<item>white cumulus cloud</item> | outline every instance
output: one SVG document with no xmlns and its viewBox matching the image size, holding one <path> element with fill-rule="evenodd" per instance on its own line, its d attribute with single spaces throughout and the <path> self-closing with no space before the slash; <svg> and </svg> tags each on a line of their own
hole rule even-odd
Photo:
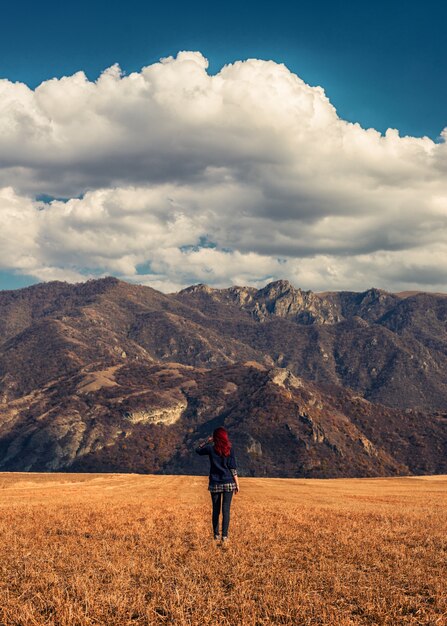
<svg viewBox="0 0 447 626">
<path fill-rule="evenodd" d="M 0 79 L 0 269 L 13 270 L 47 280 L 54 278 L 76 280 L 85 276 L 110 273 L 170 290 L 198 281 L 216 285 L 243 283 L 257 285 L 279 277 L 288 278 L 301 287 L 317 289 L 364 289 L 372 285 L 390 289 L 447 288 L 447 147 L 428 138 L 400 137 L 396 129 L 383 134 L 340 119 L 321 87 L 311 87 L 281 64 L 253 59 L 225 66 L 217 75 L 209 75 L 207 61 L 199 52 L 183 52 L 125 76 L 117 65 L 108 69 L 93 83 L 81 72 L 59 79 L 48 80 L 33 90 L 22 84 Z M 41 194 L 65 200 L 38 201 Z"/>
</svg>

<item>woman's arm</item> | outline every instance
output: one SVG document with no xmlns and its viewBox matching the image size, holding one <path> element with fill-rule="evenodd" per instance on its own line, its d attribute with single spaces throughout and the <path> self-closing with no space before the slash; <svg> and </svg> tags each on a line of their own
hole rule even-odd
<svg viewBox="0 0 447 626">
<path fill-rule="evenodd" d="M 239 481 L 237 471 L 237 465 L 235 456 L 233 447 L 230 454 L 229 463 L 228 465 L 233 477 L 233 479 L 236 484 L 236 493 L 240 491 Z"/>
<path fill-rule="evenodd" d="M 236 493 L 239 492 L 240 489 L 238 476 L 237 473 L 233 473 L 233 479 L 236 484 Z"/>
<path fill-rule="evenodd" d="M 203 449 L 205 446 L 213 441 L 213 437 L 211 436 L 204 440 L 200 443 L 199 444 L 195 451 L 200 455 L 206 454 L 208 452 Z"/>
</svg>

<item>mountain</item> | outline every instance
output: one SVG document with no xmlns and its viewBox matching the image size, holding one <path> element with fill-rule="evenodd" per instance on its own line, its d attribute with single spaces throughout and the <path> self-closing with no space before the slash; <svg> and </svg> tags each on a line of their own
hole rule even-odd
<svg viewBox="0 0 447 626">
<path fill-rule="evenodd" d="M 239 287 L 222 290 L 213 290 L 205 286 L 194 286 L 179 293 L 175 298 L 206 315 L 212 328 L 218 328 L 222 335 L 239 338 L 263 355 L 269 355 L 275 364 L 290 369 L 293 373 L 318 383 L 338 385 L 352 389 L 367 399 L 398 408 L 416 408 L 444 411 L 447 407 L 447 379 L 445 375 L 447 363 L 447 296 L 421 293 L 405 298 L 376 289 L 371 289 L 363 293 L 348 292 L 317 294 L 296 289 L 286 281 L 277 281 L 260 290 Z M 240 312 L 246 313 L 241 319 Z"/>
<path fill-rule="evenodd" d="M 231 430 L 241 474 L 263 476 L 373 476 L 402 474 L 447 472 L 447 361 L 447 296 L 427 293 L 392 294 L 374 288 L 362 293 L 346 292 L 316 293 L 296 289 L 288 281 L 276 281 L 259 290 L 245 286 L 218 290 L 199 284 L 170 295 L 107 277 L 74 285 L 58 282 L 46 283 L 19 290 L 0 292 L 0 470 L 134 471 L 174 473 L 207 473 L 201 458 L 192 451 L 198 439 L 222 424 Z"/>
</svg>

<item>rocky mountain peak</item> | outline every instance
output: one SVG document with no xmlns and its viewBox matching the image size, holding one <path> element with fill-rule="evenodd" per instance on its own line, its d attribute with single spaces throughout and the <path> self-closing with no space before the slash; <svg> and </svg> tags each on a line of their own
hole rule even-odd
<svg viewBox="0 0 447 626">
<path fill-rule="evenodd" d="M 184 294 L 188 295 L 189 294 L 209 294 L 214 293 L 215 289 L 203 283 L 199 283 L 199 284 L 192 285 L 184 289 L 179 292 L 178 291 L 179 295 Z"/>
<path fill-rule="evenodd" d="M 256 299 L 256 315 L 261 319 L 267 315 L 273 315 L 286 318 L 291 318 L 302 324 L 311 324 L 315 323 L 328 324 L 332 324 L 341 321 L 342 317 L 336 306 L 333 302 L 318 295 L 311 291 L 304 291 L 299 288 L 295 288 L 288 280 L 280 280 L 268 284 L 262 289 L 258 291 Z"/>
<path fill-rule="evenodd" d="M 260 297 L 270 298 L 276 298 L 284 295 L 290 293 L 294 293 L 297 291 L 301 292 L 300 288 L 298 290 L 287 280 L 278 280 L 269 283 L 258 292 Z"/>
<path fill-rule="evenodd" d="M 248 306 L 253 303 L 253 299 L 256 297 L 257 291 L 255 288 L 247 287 L 233 286 L 227 290 L 228 295 L 232 301 L 238 304 L 242 308 Z"/>
<path fill-rule="evenodd" d="M 378 288 L 373 287 L 363 292 L 362 297 L 363 295 L 363 301 L 373 302 L 378 301 L 385 301 L 389 297 L 394 297 L 386 291 Z"/>
</svg>

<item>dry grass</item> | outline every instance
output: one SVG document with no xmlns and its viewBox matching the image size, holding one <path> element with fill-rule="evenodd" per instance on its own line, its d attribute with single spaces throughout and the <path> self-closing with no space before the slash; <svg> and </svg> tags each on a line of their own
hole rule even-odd
<svg viewBox="0 0 447 626">
<path fill-rule="evenodd" d="M 58 625 L 140 625 L 147 624 L 260 626 L 267 624 L 313 625 L 398 624 L 447 625 L 446 577 L 447 477 L 344 480 L 301 480 L 241 478 L 241 492 L 233 500 L 230 533 L 231 545 L 225 550 L 213 544 L 210 518 L 211 502 L 205 477 L 113 475 L 70 475 L 0 474 L 0 624 L 9 626 Z"/>
</svg>

